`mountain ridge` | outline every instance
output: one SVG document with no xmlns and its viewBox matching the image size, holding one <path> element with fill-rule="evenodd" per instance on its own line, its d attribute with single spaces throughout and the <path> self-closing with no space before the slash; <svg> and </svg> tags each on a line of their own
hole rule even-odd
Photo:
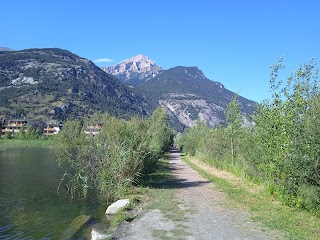
<svg viewBox="0 0 320 240">
<path fill-rule="evenodd" d="M 123 84 L 113 76 L 106 73 L 89 60 L 78 56 L 66 50 L 55 48 L 38 48 L 11 52 L 6 51 L 0 52 L 0 115 L 4 115 L 8 117 L 20 116 L 21 112 L 29 117 L 61 119 L 72 118 L 81 118 L 86 115 L 90 115 L 97 111 L 107 111 L 115 116 L 128 117 L 134 115 L 146 115 L 151 112 L 151 107 L 143 94 Z"/>
<path fill-rule="evenodd" d="M 225 125 L 224 111 L 235 93 L 225 88 L 223 84 L 208 79 L 199 68 L 179 66 L 164 70 L 148 57 L 141 55 L 122 61 L 122 70 L 119 64 L 113 65 L 118 67 L 118 73 L 125 74 L 125 79 L 120 80 L 104 71 L 89 60 L 78 56 L 66 50 L 55 48 L 48 48 L 44 49 L 29 49 L 18 51 L 0 51 L 0 114 L 9 117 L 21 116 L 64 120 L 68 118 L 80 118 L 98 111 L 108 112 L 113 115 L 125 118 L 135 115 L 148 115 L 156 107 L 160 105 L 168 111 L 168 121 L 171 127 L 180 132 L 186 128 L 196 125 L 198 121 L 207 122 L 210 126 Z M 251 124 L 250 116 L 254 110 L 256 103 L 241 96 L 237 96 L 242 108 L 242 118 L 246 126 Z"/>
<path fill-rule="evenodd" d="M 219 82 L 209 80 L 199 68 L 195 67 L 189 67 L 177 66 L 163 71 L 155 77 L 138 85 L 137 87 L 157 98 L 159 104 L 164 107 L 170 112 L 186 127 L 190 127 L 196 125 L 199 119 L 202 122 L 207 122 L 210 126 L 223 125 L 225 124 L 225 119 L 224 112 L 228 104 L 232 99 L 237 94 L 225 88 L 224 85 Z M 244 124 L 244 125 L 251 126 L 251 120 L 250 115 L 253 114 L 256 104 L 255 102 L 238 95 L 238 100 L 242 108 L 241 112 Z"/>
<path fill-rule="evenodd" d="M 16 51 L 12 49 L 7 47 L 0 47 L 0 52 L 3 51 Z"/>
<path fill-rule="evenodd" d="M 224 112 L 228 104 L 236 94 L 242 108 L 241 113 L 244 126 L 252 126 L 251 116 L 254 111 L 257 103 L 241 96 L 225 88 L 222 83 L 208 79 L 203 72 L 197 67 L 176 66 L 166 70 L 162 69 L 151 77 L 152 70 L 146 78 L 143 72 L 136 71 L 136 68 L 131 68 L 131 65 L 142 59 L 148 59 L 156 66 L 156 62 L 142 55 L 138 56 L 124 60 L 119 63 L 109 67 L 109 69 L 122 68 L 122 73 L 115 72 L 110 70 L 110 73 L 118 77 L 125 83 L 133 86 L 142 91 L 148 96 L 153 105 L 160 105 L 166 109 L 168 113 L 171 126 L 179 131 L 183 131 L 186 127 L 190 127 L 196 125 L 198 121 L 206 122 L 211 126 L 222 125 L 226 125 Z M 129 64 L 125 69 L 125 65 Z"/>
</svg>

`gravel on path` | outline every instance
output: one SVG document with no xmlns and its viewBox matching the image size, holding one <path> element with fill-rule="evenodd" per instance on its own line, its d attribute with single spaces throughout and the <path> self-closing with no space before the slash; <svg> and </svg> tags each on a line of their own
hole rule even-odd
<svg viewBox="0 0 320 240">
<path fill-rule="evenodd" d="M 171 149 L 169 162 L 172 173 L 175 180 L 172 182 L 170 187 L 178 189 L 175 200 L 179 203 L 177 207 L 186 211 L 187 221 L 182 223 L 187 229 L 188 235 L 183 237 L 167 237 L 170 239 L 202 240 L 219 239 L 277 239 L 282 238 L 281 233 L 269 230 L 263 227 L 261 223 L 253 222 L 250 218 L 250 214 L 243 210 L 235 209 L 228 207 L 224 204 L 227 200 L 225 194 L 216 188 L 214 184 L 205 179 L 197 172 L 181 160 L 179 152 L 175 149 Z M 151 233 L 156 230 L 161 231 L 169 231 L 175 228 L 177 224 L 181 224 L 165 218 L 163 214 L 158 210 L 152 210 L 143 214 L 130 223 L 121 224 L 115 239 L 141 239 L 145 240 L 158 239 Z"/>
</svg>

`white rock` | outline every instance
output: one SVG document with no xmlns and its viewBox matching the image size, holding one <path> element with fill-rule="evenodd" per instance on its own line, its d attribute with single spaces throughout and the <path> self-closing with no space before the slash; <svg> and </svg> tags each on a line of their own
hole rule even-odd
<svg viewBox="0 0 320 240">
<path fill-rule="evenodd" d="M 108 207 L 105 213 L 107 215 L 111 215 L 116 213 L 122 208 L 126 206 L 130 203 L 129 199 L 123 199 L 119 200 L 112 204 Z"/>
</svg>

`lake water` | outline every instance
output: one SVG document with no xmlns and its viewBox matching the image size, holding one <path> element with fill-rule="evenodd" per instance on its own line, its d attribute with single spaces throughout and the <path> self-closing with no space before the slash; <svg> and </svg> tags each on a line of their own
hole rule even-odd
<svg viewBox="0 0 320 240">
<path fill-rule="evenodd" d="M 55 155 L 47 149 L 41 148 L 20 148 L 0 151 L 0 239 L 58 239 L 75 217 L 82 214 L 95 216 L 97 214 L 99 205 L 95 203 L 71 203 L 68 201 L 64 201 L 57 195 L 57 188 L 64 170 L 58 168 Z"/>
</svg>

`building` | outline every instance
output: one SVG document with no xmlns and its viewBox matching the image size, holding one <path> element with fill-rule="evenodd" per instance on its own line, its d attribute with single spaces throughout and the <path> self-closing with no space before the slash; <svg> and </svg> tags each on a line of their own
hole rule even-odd
<svg viewBox="0 0 320 240">
<path fill-rule="evenodd" d="M 43 129 L 43 135 L 46 136 L 52 136 L 59 133 L 61 129 L 60 128 L 58 125 L 52 124 L 47 124 L 46 128 Z"/>
<path fill-rule="evenodd" d="M 44 129 L 47 125 L 46 122 L 43 121 L 38 119 L 27 119 L 23 118 L 25 119 L 3 119 L 2 122 L 1 131 L 1 135 L 3 135 L 7 132 L 12 132 L 10 133 L 14 134 L 22 129 L 29 128 L 35 128 L 39 129 L 41 133 L 42 133 Z"/>
<path fill-rule="evenodd" d="M 91 124 L 84 127 L 84 132 L 85 134 L 94 136 L 98 134 L 102 128 L 104 126 L 100 123 L 96 124 Z"/>
</svg>

